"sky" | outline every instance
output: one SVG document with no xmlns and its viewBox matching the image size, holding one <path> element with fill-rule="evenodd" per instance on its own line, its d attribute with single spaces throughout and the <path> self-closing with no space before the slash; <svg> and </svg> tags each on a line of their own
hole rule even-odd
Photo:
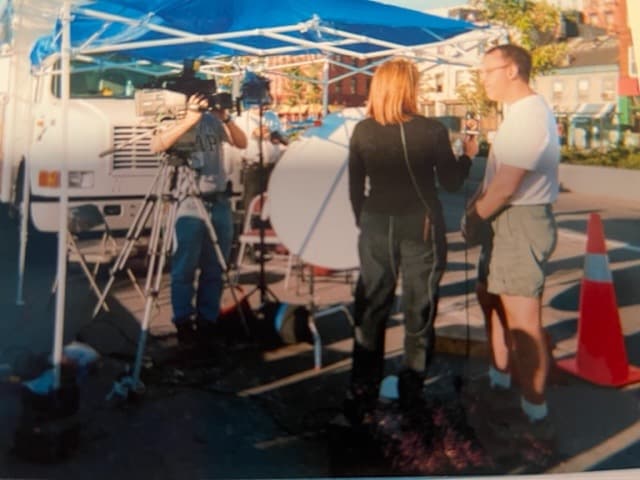
<svg viewBox="0 0 640 480">
<path fill-rule="evenodd" d="M 427 9 L 455 6 L 467 3 L 466 0 L 377 0 L 377 1 L 402 7 L 423 11 Z"/>
</svg>

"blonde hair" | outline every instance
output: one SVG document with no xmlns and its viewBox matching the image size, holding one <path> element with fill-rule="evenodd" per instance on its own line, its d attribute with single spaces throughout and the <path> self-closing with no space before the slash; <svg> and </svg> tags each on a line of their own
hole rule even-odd
<svg viewBox="0 0 640 480">
<path fill-rule="evenodd" d="M 385 62 L 377 68 L 373 76 L 368 97 L 367 110 L 366 114 L 382 125 L 402 123 L 417 113 L 417 98 L 419 75 L 416 65 L 407 59 L 397 58 Z"/>
</svg>

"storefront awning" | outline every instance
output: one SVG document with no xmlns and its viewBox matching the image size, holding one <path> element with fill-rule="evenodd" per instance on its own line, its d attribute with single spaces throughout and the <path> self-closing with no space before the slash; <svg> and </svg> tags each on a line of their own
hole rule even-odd
<svg viewBox="0 0 640 480">
<path fill-rule="evenodd" d="M 611 102 L 607 102 L 605 103 L 586 103 L 580 104 L 576 110 L 571 116 L 571 120 L 590 119 L 601 119 L 606 117 L 614 111 L 615 107 L 615 103 Z"/>
</svg>

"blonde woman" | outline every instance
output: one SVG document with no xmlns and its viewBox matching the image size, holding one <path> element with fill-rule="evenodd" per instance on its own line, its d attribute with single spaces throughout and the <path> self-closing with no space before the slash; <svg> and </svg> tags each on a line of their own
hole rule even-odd
<svg viewBox="0 0 640 480">
<path fill-rule="evenodd" d="M 445 227 L 441 203 L 436 190 L 436 182 L 447 191 L 455 191 L 462 186 L 478 148 L 475 138 L 468 135 L 464 142 L 464 155 L 457 159 L 452 151 L 447 130 L 439 121 L 418 114 L 417 105 L 419 74 L 414 63 L 403 59 L 393 59 L 382 64 L 374 74 L 369 93 L 366 118 L 357 124 L 350 140 L 349 155 L 349 176 L 350 198 L 356 222 L 360 229 L 358 245 L 360 265 L 360 276 L 355 295 L 355 320 L 353 362 L 350 387 L 345 404 L 345 414 L 354 423 L 360 422 L 374 408 L 383 371 L 385 326 L 393 305 L 397 282 L 401 274 L 405 330 L 403 368 L 399 374 L 400 407 L 410 410 L 420 406 L 423 395 L 423 382 L 434 344 L 434 319 L 437 309 L 439 283 L 446 263 L 446 246 Z"/>
</svg>

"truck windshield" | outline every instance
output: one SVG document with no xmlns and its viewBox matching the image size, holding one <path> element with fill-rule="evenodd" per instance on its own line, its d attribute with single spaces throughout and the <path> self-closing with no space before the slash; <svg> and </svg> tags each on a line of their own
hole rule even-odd
<svg viewBox="0 0 640 480">
<path fill-rule="evenodd" d="M 102 98 L 106 97 L 121 98 L 133 98 L 136 89 L 146 87 L 155 80 L 155 75 L 126 68 L 89 68 L 84 64 L 72 63 L 72 71 L 70 79 L 71 98 Z M 61 97 L 61 90 L 60 75 L 56 75 L 52 86 L 54 96 Z"/>
</svg>

